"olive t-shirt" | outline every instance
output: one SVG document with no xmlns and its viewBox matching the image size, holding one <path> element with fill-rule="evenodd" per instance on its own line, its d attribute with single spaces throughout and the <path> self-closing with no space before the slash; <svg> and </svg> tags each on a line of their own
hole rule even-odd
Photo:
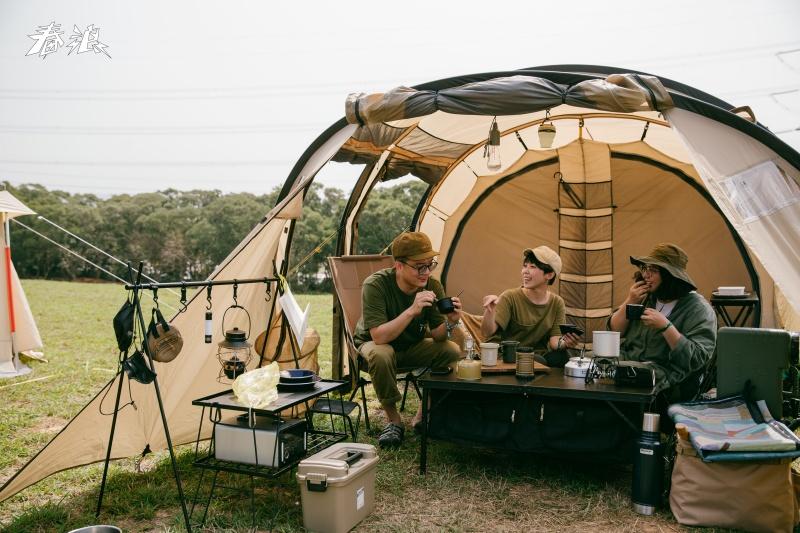
<svg viewBox="0 0 800 533">
<path fill-rule="evenodd" d="M 547 303 L 539 305 L 530 301 L 521 287 L 505 290 L 500 296 L 495 313 L 495 321 L 500 328 L 495 337 L 504 340 L 513 340 L 518 341 L 524 346 L 529 346 L 539 349 L 549 349 L 547 344 L 551 336 L 559 336 L 560 332 L 558 325 L 565 322 L 565 305 L 563 299 L 558 295 L 551 293 Z"/>
<path fill-rule="evenodd" d="M 354 336 L 354 342 L 358 348 L 364 343 L 372 340 L 369 330 L 388 322 L 396 318 L 411 306 L 417 293 L 407 294 L 400 290 L 396 280 L 396 273 L 395 268 L 391 267 L 372 274 L 364 282 L 362 288 L 362 315 L 357 324 Z M 397 351 L 404 351 L 421 341 L 425 336 L 427 324 L 431 330 L 444 323 L 444 319 L 435 306 L 425 308 L 421 315 L 413 319 L 403 332 L 389 344 Z M 424 290 L 434 291 L 437 299 L 445 297 L 443 287 L 439 281 L 430 277 Z"/>
</svg>

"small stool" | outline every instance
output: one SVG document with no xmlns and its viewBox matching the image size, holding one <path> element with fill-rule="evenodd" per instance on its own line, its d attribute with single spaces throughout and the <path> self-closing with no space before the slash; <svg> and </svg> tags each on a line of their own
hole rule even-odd
<svg viewBox="0 0 800 533">
<path fill-rule="evenodd" d="M 310 411 L 314 413 L 336 416 L 341 416 L 349 425 L 353 441 L 357 442 L 358 429 L 360 422 L 361 414 L 362 410 L 360 405 L 356 402 L 345 400 L 323 398 L 318 400 Z M 354 409 L 359 409 L 354 426 L 351 415 Z"/>
</svg>

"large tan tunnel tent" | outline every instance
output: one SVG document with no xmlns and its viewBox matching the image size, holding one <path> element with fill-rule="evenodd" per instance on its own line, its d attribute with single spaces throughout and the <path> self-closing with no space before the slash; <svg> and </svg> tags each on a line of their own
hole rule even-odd
<svg viewBox="0 0 800 533">
<path fill-rule="evenodd" d="M 349 205 L 338 253 L 354 253 L 359 212 L 375 183 L 412 173 L 431 185 L 417 212 L 413 226 L 429 234 L 440 253 L 440 276 L 449 294 L 461 292 L 466 310 L 480 315 L 482 297 L 518 285 L 522 249 L 545 244 L 559 251 L 565 266 L 555 289 L 566 301 L 568 318 L 590 332 L 602 328 L 633 282 L 629 256 L 645 254 L 658 242 L 676 242 L 688 252 L 690 272 L 706 298 L 719 286 L 742 285 L 760 297 L 755 324 L 797 329 L 800 289 L 798 155 L 757 122 L 747 108 L 741 111 L 712 96 L 669 80 L 607 67 L 555 66 L 442 80 L 415 89 L 399 88 L 384 94 L 352 94 L 346 103 L 347 120 L 360 126 L 335 159 L 367 164 Z M 483 151 L 493 119 L 501 132 L 501 169 L 490 172 Z M 543 123 L 554 124 L 557 133 L 550 147 L 541 146 L 537 128 Z"/>
<path fill-rule="evenodd" d="M 553 288 L 565 298 L 571 319 L 591 330 L 599 328 L 630 286 L 633 271 L 627 256 L 645 254 L 658 242 L 673 241 L 689 252 L 688 270 L 705 296 L 721 285 L 743 285 L 760 297 L 758 324 L 800 330 L 800 156 L 746 112 L 703 92 L 663 78 L 606 66 L 564 65 L 456 77 L 375 95 L 352 94 L 346 101 L 345 116 L 320 135 L 296 163 L 282 189 L 277 205 L 214 272 L 212 279 L 253 278 L 275 275 L 272 264 L 285 265 L 304 194 L 321 168 L 330 161 L 354 163 L 354 186 L 343 215 L 337 253 L 348 256 L 357 249 L 359 216 L 377 183 L 410 175 L 430 185 L 418 208 L 412 225 L 430 235 L 441 254 L 439 275 L 450 293 L 461 291 L 468 312 L 479 313 L 481 296 L 518 285 L 522 249 L 544 243 L 558 250 L 565 262 L 560 282 Z M 196 297 L 174 320 L 186 339 L 182 354 L 170 365 L 156 364 L 173 442 L 186 443 L 196 438 L 198 412 L 190 400 L 222 390 L 213 345 L 203 344 L 201 332 L 205 300 Z M 100 393 L 47 446 L 0 489 L 0 501 L 56 471 L 104 460 L 110 419 L 98 413 Z M 151 389 L 133 383 L 140 410 L 124 412 L 118 423 L 112 457 L 133 456 L 145 448 L 164 449 L 165 442 Z M 490 172 L 482 152 L 495 117 L 501 133 L 501 169 Z M 264 300 L 262 291 L 240 294 L 240 304 L 258 310 L 253 322 L 266 325 L 269 310 L 256 305 Z M 334 378 L 348 373 L 336 333 L 332 346 Z M 546 121 L 557 128 L 552 147 L 541 147 L 537 128 Z M 219 304 L 222 311 L 231 295 L 221 289 Z"/>
</svg>

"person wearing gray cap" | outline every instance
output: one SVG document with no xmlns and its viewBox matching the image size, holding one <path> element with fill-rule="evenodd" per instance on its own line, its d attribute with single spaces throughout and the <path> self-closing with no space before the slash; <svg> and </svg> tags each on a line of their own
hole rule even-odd
<svg viewBox="0 0 800 533">
<path fill-rule="evenodd" d="M 354 341 L 362 356 L 366 359 L 375 392 L 387 416 L 388 422 L 377 439 L 381 447 L 400 446 L 406 432 L 395 403 L 401 398 L 396 381 L 397 367 L 444 367 L 459 359 L 461 354 L 459 346 L 448 339 L 452 330 L 460 323 L 461 303 L 457 297 L 452 298 L 454 310 L 443 316 L 433 302 L 445 297 L 442 284 L 430 275 L 437 265 L 434 258 L 438 255 L 426 234 L 419 232 L 404 232 L 394 239 L 391 247 L 395 266 L 375 272 L 365 280 L 362 287 L 362 313 L 355 330 Z M 421 420 L 421 403 L 411 425 L 417 429 Z M 429 329 L 430 339 L 426 336 Z"/>
<path fill-rule="evenodd" d="M 686 270 L 689 256 L 679 247 L 671 242 L 656 245 L 648 256 L 630 257 L 630 262 L 640 269 L 625 301 L 610 317 L 608 323 L 612 330 L 621 332 L 624 339 L 620 347 L 620 359 L 645 362 L 652 366 L 656 375 L 656 392 L 665 391 L 667 401 L 671 403 L 692 399 L 699 389 L 699 379 L 715 348 L 717 329 L 715 312 L 704 297 L 696 292 L 696 285 Z M 630 318 L 625 309 L 629 306 L 644 306 L 640 317 Z"/>
<path fill-rule="evenodd" d="M 560 296 L 549 291 L 548 287 L 554 283 L 562 268 L 561 257 L 553 250 L 545 245 L 523 250 L 523 263 L 521 272 L 522 286 L 506 290 L 499 296 L 491 294 L 484 297 L 483 302 L 484 313 L 480 332 L 487 338 L 499 335 L 500 339 L 518 341 L 523 345 L 546 351 L 543 362 L 549 366 L 563 367 L 568 359 L 566 348 L 575 348 L 580 338 L 573 333 L 561 335 L 558 325 L 565 322 L 566 312 L 564 301 Z"/>
</svg>

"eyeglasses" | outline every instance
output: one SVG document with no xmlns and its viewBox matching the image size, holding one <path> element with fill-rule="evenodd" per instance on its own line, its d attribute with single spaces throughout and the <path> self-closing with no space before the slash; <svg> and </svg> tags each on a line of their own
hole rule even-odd
<svg viewBox="0 0 800 533">
<path fill-rule="evenodd" d="M 652 275 L 656 274 L 660 274 L 660 270 L 659 267 L 652 265 L 644 265 L 640 266 L 640 272 L 644 275 L 648 274 L 648 273 Z"/>
<path fill-rule="evenodd" d="M 418 265 L 412 265 L 404 261 L 399 261 L 402 263 L 417 271 L 418 274 L 421 275 L 425 274 L 427 272 L 432 272 L 438 267 L 438 262 L 434 261 L 430 263 Z"/>
</svg>

